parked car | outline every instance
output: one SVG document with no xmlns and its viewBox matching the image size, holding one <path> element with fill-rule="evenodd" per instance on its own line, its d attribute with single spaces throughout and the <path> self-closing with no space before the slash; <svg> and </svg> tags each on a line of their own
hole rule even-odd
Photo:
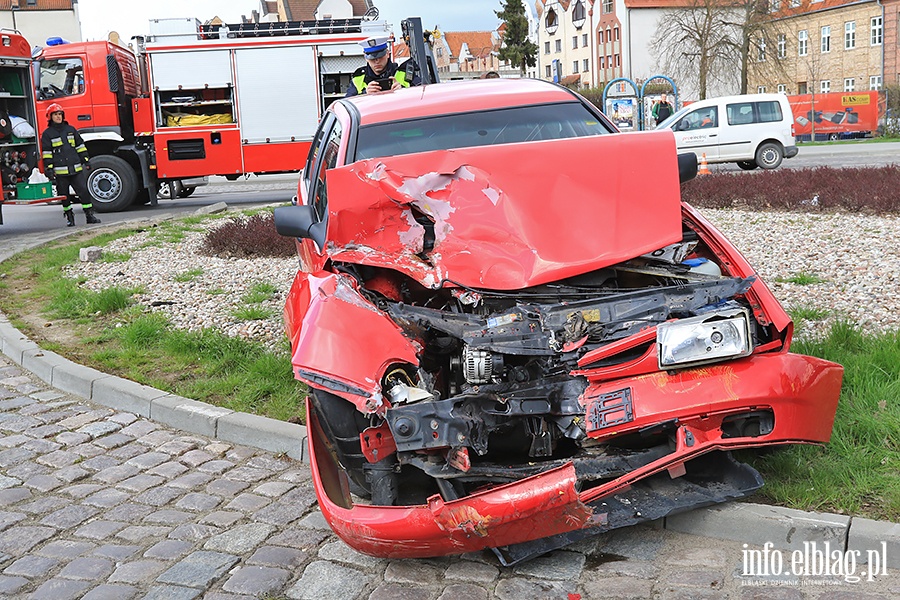
<svg viewBox="0 0 900 600">
<path fill-rule="evenodd" d="M 830 437 L 842 376 L 840 365 L 790 352 L 792 322 L 747 261 L 705 218 L 680 200 L 680 181 L 696 174 L 695 156 L 678 157 L 671 131 L 619 134 L 605 117 L 572 92 L 544 81 L 506 79 L 447 83 L 337 101 L 329 107 L 313 142 L 294 205 L 275 209 L 277 231 L 296 238 L 302 266 L 286 299 L 285 316 L 296 378 L 308 385 L 307 414 L 311 471 L 322 514 L 340 538 L 359 551 L 382 557 L 428 557 L 492 548 L 507 565 L 604 531 L 751 494 L 763 484 L 757 471 L 732 459 L 728 450 L 791 443 L 823 443 Z"/>
<path fill-rule="evenodd" d="M 751 170 L 756 168 L 773 169 L 781 165 L 784 158 L 792 158 L 798 154 L 794 136 L 793 115 L 787 97 L 783 94 L 752 94 L 708 99 L 687 105 L 660 124 L 656 129 L 668 129 L 674 132 L 678 151 L 692 151 L 699 157 L 704 155 L 708 163 L 736 162 L 742 169 Z"/>
</svg>

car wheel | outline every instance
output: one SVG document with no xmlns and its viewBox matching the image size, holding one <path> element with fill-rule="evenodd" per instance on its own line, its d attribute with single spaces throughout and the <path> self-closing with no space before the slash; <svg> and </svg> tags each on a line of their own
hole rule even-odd
<svg viewBox="0 0 900 600">
<path fill-rule="evenodd" d="M 775 169 L 783 162 L 783 150 L 779 144 L 772 142 L 768 142 L 759 146 L 756 153 L 756 164 L 763 169 Z"/>
<path fill-rule="evenodd" d="M 183 188 L 182 184 L 178 181 L 173 181 L 170 188 L 169 182 L 160 182 L 157 196 L 162 199 L 172 199 L 173 195 L 172 193 L 174 190 L 174 197 L 181 197 L 181 195 Z"/>
<path fill-rule="evenodd" d="M 828 137 L 829 141 L 836 141 L 839 139 L 839 135 L 836 133 L 830 133 Z"/>
<path fill-rule="evenodd" d="M 362 452 L 360 441 L 360 433 L 369 426 L 363 415 L 349 402 L 339 397 L 321 390 L 312 390 L 311 400 L 317 414 L 319 423 L 328 441 L 329 450 L 335 457 L 359 491 L 369 495 L 371 485 L 367 482 L 363 467 L 367 460 Z"/>
<path fill-rule="evenodd" d="M 177 197 L 182 198 L 186 198 L 192 195 L 196 188 L 196 186 L 183 186 L 181 190 L 178 192 Z"/>
<path fill-rule="evenodd" d="M 87 185 L 92 197 L 92 203 L 95 210 L 101 213 L 116 212 L 126 209 L 134 202 L 138 189 L 138 181 L 134 169 L 124 160 L 115 156 L 101 155 L 90 159 L 91 170 L 88 175 Z"/>
<path fill-rule="evenodd" d="M 758 166 L 754 160 L 749 161 L 738 161 L 737 164 L 741 169 L 746 170 L 755 170 Z"/>
</svg>

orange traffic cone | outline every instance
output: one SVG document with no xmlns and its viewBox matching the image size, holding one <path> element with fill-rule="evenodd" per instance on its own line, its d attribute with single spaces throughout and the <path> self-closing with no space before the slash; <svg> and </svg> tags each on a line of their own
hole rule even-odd
<svg viewBox="0 0 900 600">
<path fill-rule="evenodd" d="M 708 167 L 707 159 L 705 153 L 702 153 L 699 163 L 698 170 L 698 175 L 705 175 L 711 173 Z"/>
</svg>

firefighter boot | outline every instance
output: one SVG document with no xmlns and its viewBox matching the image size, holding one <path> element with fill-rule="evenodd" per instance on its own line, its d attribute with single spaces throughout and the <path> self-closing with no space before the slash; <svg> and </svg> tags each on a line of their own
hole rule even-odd
<svg viewBox="0 0 900 600">
<path fill-rule="evenodd" d="M 74 215 L 74 211 L 70 209 L 71 210 L 64 210 L 64 214 L 67 221 L 67 227 L 71 227 L 76 225 Z"/>
<path fill-rule="evenodd" d="M 98 224 L 102 222 L 95 216 L 92 208 L 88 208 L 84 210 L 87 224 Z"/>
</svg>

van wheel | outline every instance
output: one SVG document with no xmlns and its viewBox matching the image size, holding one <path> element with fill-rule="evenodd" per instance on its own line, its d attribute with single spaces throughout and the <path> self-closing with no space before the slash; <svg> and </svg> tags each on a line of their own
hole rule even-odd
<svg viewBox="0 0 900 600">
<path fill-rule="evenodd" d="M 186 198 L 190 196 L 195 192 L 196 186 L 183 186 L 180 192 L 177 194 L 179 198 Z"/>
<path fill-rule="evenodd" d="M 737 164 L 741 169 L 746 170 L 755 170 L 758 166 L 755 161 L 751 160 L 752 161 L 738 161 Z"/>
<path fill-rule="evenodd" d="M 783 162 L 783 150 L 779 144 L 772 142 L 768 142 L 759 146 L 756 153 L 756 164 L 763 169 L 775 169 Z"/>
<path fill-rule="evenodd" d="M 93 207 L 97 212 L 104 213 L 121 211 L 132 205 L 138 190 L 138 183 L 137 176 L 129 163 L 119 157 L 108 155 L 101 155 L 90 158 L 91 170 L 88 175 L 87 186 L 91 194 Z"/>
</svg>

